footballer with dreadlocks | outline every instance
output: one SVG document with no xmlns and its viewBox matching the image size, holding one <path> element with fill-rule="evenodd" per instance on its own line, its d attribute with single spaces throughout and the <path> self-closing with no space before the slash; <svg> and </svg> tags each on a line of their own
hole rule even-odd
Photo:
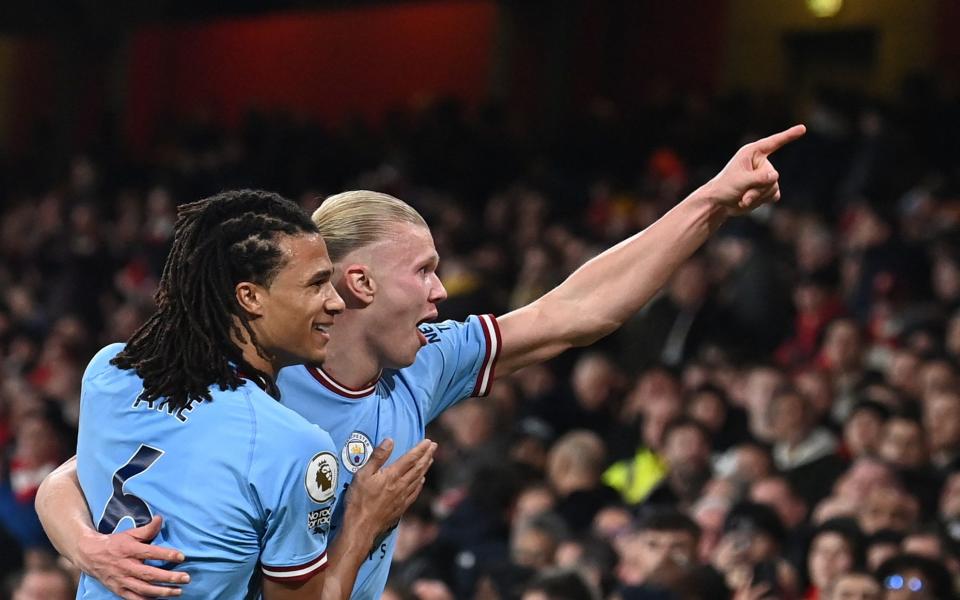
<svg viewBox="0 0 960 600">
<path fill-rule="evenodd" d="M 173 596 L 200 598 L 253 598 L 262 593 L 265 599 L 349 597 L 357 571 L 376 536 L 395 521 L 418 493 L 435 445 L 427 441 L 389 467 L 384 467 L 393 443 L 379 446 L 374 464 L 351 488 L 346 529 L 331 548 L 329 562 L 326 551 L 330 518 L 338 495 L 336 451 L 329 434 L 280 404 L 275 374 L 283 367 L 298 364 L 318 365 L 324 360 L 330 327 L 344 304 L 331 284 L 332 266 L 318 229 L 298 206 L 276 194 L 247 190 L 224 193 L 183 206 L 178 214 L 173 243 L 156 296 L 157 310 L 127 343 L 105 346 L 90 362 L 83 376 L 76 470 L 98 537 L 137 528 L 139 539 L 155 536 L 150 558 L 179 564 L 169 573 L 156 568 L 146 582 L 132 579 L 100 582 L 86 575 L 81 579 L 78 598 Z M 124 537 L 112 536 L 118 550 Z"/>
</svg>

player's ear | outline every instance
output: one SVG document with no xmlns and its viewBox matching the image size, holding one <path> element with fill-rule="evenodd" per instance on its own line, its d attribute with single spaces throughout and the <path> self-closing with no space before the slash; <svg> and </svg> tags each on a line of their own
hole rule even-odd
<svg viewBox="0 0 960 600">
<path fill-rule="evenodd" d="M 345 288 L 349 294 L 362 304 L 366 305 L 371 303 L 376 295 L 377 285 L 373 278 L 369 268 L 366 265 L 356 263 L 345 266 L 343 279 Z"/>
<path fill-rule="evenodd" d="M 250 315 L 258 317 L 263 315 L 263 295 L 264 289 L 255 283 L 242 281 L 235 286 L 235 297 L 240 307 Z"/>
</svg>

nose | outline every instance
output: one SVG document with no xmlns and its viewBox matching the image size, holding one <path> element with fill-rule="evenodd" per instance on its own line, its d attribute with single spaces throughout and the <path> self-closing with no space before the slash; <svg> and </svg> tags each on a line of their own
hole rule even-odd
<svg viewBox="0 0 960 600">
<path fill-rule="evenodd" d="M 447 298 L 448 294 L 439 277 L 434 273 L 432 276 L 432 283 L 428 300 L 433 303 L 441 302 Z"/>
<path fill-rule="evenodd" d="M 330 314 L 339 314 L 343 312 L 345 308 L 345 304 L 342 298 L 333 286 L 334 285 L 330 284 L 330 292 L 324 304 L 324 310 Z"/>
</svg>

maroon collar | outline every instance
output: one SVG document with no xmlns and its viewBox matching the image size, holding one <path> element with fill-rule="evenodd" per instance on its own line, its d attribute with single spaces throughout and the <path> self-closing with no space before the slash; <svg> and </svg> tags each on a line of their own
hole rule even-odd
<svg viewBox="0 0 960 600">
<path fill-rule="evenodd" d="M 377 377 L 371 382 L 360 388 L 352 388 L 338 382 L 321 368 L 305 366 L 308 371 L 318 382 L 331 391 L 341 396 L 351 399 L 357 399 L 366 397 L 372 394 L 375 390 L 381 374 L 378 373 Z"/>
</svg>

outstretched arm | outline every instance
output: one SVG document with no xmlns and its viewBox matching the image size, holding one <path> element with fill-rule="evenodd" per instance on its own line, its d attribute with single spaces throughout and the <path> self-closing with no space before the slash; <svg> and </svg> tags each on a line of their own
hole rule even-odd
<svg viewBox="0 0 960 600">
<path fill-rule="evenodd" d="M 805 126 L 800 125 L 743 146 L 714 178 L 694 192 L 647 229 L 616 245 L 586 263 L 561 284 L 534 302 L 498 318 L 502 341 L 502 348 L 496 371 L 497 376 L 507 375 L 522 367 L 549 359 L 572 347 L 588 345 L 616 330 L 660 289 L 682 262 L 689 258 L 730 215 L 745 213 L 763 204 L 780 200 L 779 175 L 768 159 L 772 153 L 805 133 Z"/>
<path fill-rule="evenodd" d="M 91 516 L 77 476 L 75 457 L 68 460 L 45 478 L 37 493 L 36 508 L 45 531 L 56 549 L 75 564 L 80 570 L 97 579 L 114 593 L 127 600 L 141 600 L 148 597 L 179 596 L 181 589 L 159 586 L 154 583 L 184 584 L 190 581 L 187 573 L 168 571 L 143 564 L 144 560 L 158 560 L 177 564 L 185 559 L 178 550 L 151 545 L 150 541 L 159 533 L 162 520 L 157 515 L 146 525 L 113 535 L 100 534 L 93 528 Z"/>
</svg>

